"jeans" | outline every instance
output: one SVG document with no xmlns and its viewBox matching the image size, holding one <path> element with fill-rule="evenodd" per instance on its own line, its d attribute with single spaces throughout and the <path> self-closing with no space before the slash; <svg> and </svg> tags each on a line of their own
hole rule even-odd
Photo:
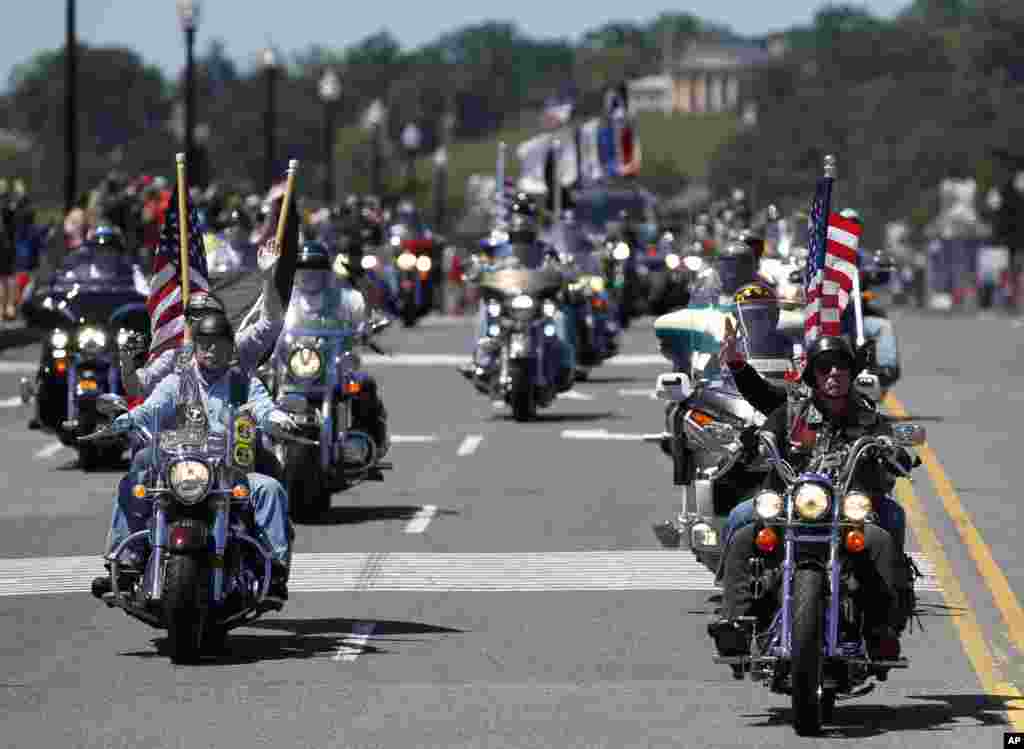
<svg viewBox="0 0 1024 749">
<path fill-rule="evenodd" d="M 292 531 L 289 518 L 288 497 L 282 485 L 276 479 L 257 473 L 249 473 L 247 476 L 251 490 L 250 501 L 253 507 L 257 532 L 270 547 L 272 559 L 288 566 L 290 562 Z M 142 470 L 152 464 L 152 447 L 137 452 L 133 458 L 131 468 L 120 482 L 117 495 L 114 500 L 110 530 L 107 545 L 108 552 L 132 533 L 146 529 L 153 513 L 153 504 L 151 500 L 137 499 L 132 495 L 132 487 L 138 483 Z"/>
<path fill-rule="evenodd" d="M 897 553 L 901 556 L 905 548 L 906 530 L 906 514 L 903 508 L 895 501 L 887 496 L 873 498 L 874 509 L 878 516 L 878 525 L 891 534 Z M 755 503 L 753 498 L 740 503 L 730 512 L 722 533 L 722 548 L 726 549 L 731 539 L 738 529 L 753 523 L 756 519 Z"/>
</svg>

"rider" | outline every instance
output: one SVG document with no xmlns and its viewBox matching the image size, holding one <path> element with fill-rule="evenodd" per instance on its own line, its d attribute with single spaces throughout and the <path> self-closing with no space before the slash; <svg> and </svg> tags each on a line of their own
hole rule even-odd
<svg viewBox="0 0 1024 749">
<path fill-rule="evenodd" d="M 351 321 L 357 340 L 368 334 L 368 318 L 364 296 L 351 282 L 348 269 L 339 256 L 332 270 L 331 253 L 321 241 L 307 240 L 298 253 L 293 292 L 285 322 L 290 325 L 293 316 L 316 316 L 335 321 L 347 319 Z M 376 444 L 378 458 L 386 455 L 390 447 L 387 423 L 387 413 L 380 396 L 380 390 L 375 378 L 365 372 L 360 374 L 362 385 L 361 394 L 353 410 L 353 427 L 369 434 Z M 334 287 L 328 282 L 332 273 L 344 281 Z"/>
<path fill-rule="evenodd" d="M 499 267 L 508 262 L 528 269 L 538 269 L 552 266 L 552 256 L 557 257 L 557 253 L 549 246 L 539 240 L 537 209 L 535 201 L 525 193 L 518 193 L 509 205 L 507 223 L 507 241 L 496 244 L 491 253 L 492 264 Z M 561 361 L 556 386 L 560 393 L 572 387 L 576 365 L 575 344 L 575 312 L 570 305 L 561 305 L 555 319 L 556 336 L 560 343 Z M 480 305 L 478 325 L 478 338 L 474 351 L 474 361 L 460 369 L 464 376 L 475 377 L 479 388 L 489 391 L 488 384 L 497 365 L 496 351 L 487 331 L 487 311 L 485 305 Z"/>
<path fill-rule="evenodd" d="M 127 434 L 134 426 L 147 428 L 151 434 L 174 427 L 179 404 L 187 388 L 183 388 L 184 380 L 196 383 L 207 412 L 211 432 L 224 432 L 228 404 L 251 406 L 259 428 L 273 435 L 281 435 L 297 429 L 290 416 L 276 408 L 263 384 L 240 367 L 230 365 L 235 353 L 233 330 L 227 316 L 222 311 L 210 310 L 199 316 L 194 326 L 195 355 L 191 361 L 183 364 L 191 373 L 181 369 L 165 377 L 143 404 L 115 419 L 110 428 L 113 434 Z M 281 600 L 287 599 L 287 583 L 293 533 L 289 520 L 287 495 L 278 480 L 259 473 L 248 473 L 255 521 L 271 551 L 272 560 L 272 580 L 269 594 Z M 153 462 L 152 446 L 136 453 L 130 471 L 121 481 L 115 501 L 107 547 L 109 553 L 131 533 L 146 528 L 153 507 L 153 503 L 134 499 L 132 488 L 143 479 L 142 474 Z M 112 590 L 110 576 L 95 579 L 91 590 L 97 598 Z M 142 560 L 136 559 L 129 564 L 129 572 Z M 238 394 L 247 391 L 247 396 L 239 399 Z"/>
<path fill-rule="evenodd" d="M 891 427 L 870 402 L 850 387 L 857 368 L 857 357 L 844 338 L 823 336 L 811 345 L 802 378 L 811 390 L 810 397 L 775 409 L 761 429 L 773 433 L 783 458 L 798 468 L 809 460 L 820 439 L 852 441 L 866 434 L 889 434 Z M 866 613 L 866 638 L 871 658 L 894 658 L 899 656 L 899 638 L 912 605 L 912 585 L 903 553 L 904 538 L 885 529 L 905 525 L 905 517 L 899 505 L 887 497 L 895 480 L 888 466 L 880 460 L 861 463 L 852 485 L 872 497 L 879 524 L 865 525 L 865 561 L 856 574 L 873 604 Z M 743 653 L 748 644 L 736 625 L 735 619 L 747 615 L 752 605 L 750 565 L 757 528 L 751 499 L 735 508 L 723 533 L 724 554 L 723 565 L 723 617 L 709 626 L 709 631 L 722 655 Z M 912 467 L 912 459 L 905 453 L 900 460 L 906 470 Z M 774 472 L 768 480 L 778 482 Z"/>
</svg>

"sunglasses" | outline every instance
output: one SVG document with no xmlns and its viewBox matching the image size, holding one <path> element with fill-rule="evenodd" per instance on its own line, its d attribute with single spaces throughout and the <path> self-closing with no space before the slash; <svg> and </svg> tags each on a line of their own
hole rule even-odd
<svg viewBox="0 0 1024 749">
<path fill-rule="evenodd" d="M 814 366 L 815 373 L 823 374 L 827 374 L 834 369 L 847 372 L 851 371 L 850 363 L 845 358 L 839 357 L 827 357 L 817 361 Z"/>
</svg>

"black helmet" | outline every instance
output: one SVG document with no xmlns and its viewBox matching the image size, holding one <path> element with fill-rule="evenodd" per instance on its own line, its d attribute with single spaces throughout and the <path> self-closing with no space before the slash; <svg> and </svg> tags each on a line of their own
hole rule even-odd
<svg viewBox="0 0 1024 749">
<path fill-rule="evenodd" d="M 233 329 L 227 315 L 223 311 L 211 310 L 207 310 L 202 313 L 194 324 L 193 329 L 194 336 L 217 337 L 227 338 L 232 341 L 234 340 L 234 334 Z"/>
<path fill-rule="evenodd" d="M 191 322 L 195 323 L 200 317 L 209 312 L 216 312 L 225 313 L 225 308 L 222 302 L 210 292 L 193 292 L 190 296 L 188 304 L 186 308 L 186 315 Z"/>
<path fill-rule="evenodd" d="M 327 247 L 323 242 L 316 240 L 307 240 L 297 254 L 296 269 L 330 269 L 331 265 L 330 253 Z"/>
<path fill-rule="evenodd" d="M 857 374 L 860 368 L 858 358 L 855 354 L 853 349 L 845 338 L 837 336 L 823 336 L 813 342 L 806 354 L 806 365 L 801 379 L 812 388 L 816 384 L 813 375 L 816 362 L 827 354 L 837 355 L 846 360 L 850 368 L 851 378 Z"/>
<path fill-rule="evenodd" d="M 742 286 L 757 279 L 758 260 L 754 250 L 747 243 L 740 241 L 730 241 L 720 252 L 715 261 L 715 269 L 722 283 L 722 294 L 732 295 Z"/>
</svg>

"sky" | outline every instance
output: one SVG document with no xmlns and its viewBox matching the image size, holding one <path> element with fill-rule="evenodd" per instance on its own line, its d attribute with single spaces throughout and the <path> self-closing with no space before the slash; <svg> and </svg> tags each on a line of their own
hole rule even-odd
<svg viewBox="0 0 1024 749">
<path fill-rule="evenodd" d="M 261 49 L 271 43 L 284 54 L 302 50 L 314 44 L 340 49 L 385 28 L 406 48 L 415 48 L 459 27 L 487 20 L 513 21 L 530 37 L 577 39 L 581 33 L 613 20 L 647 22 L 662 12 L 687 11 L 706 20 L 724 24 L 743 35 L 758 35 L 808 23 L 822 3 L 817 0 L 775 0 L 769 3 L 746 0 L 690 0 L 685 6 L 666 0 L 631 0 L 628 4 L 610 0 L 553 3 L 548 0 L 439 0 L 432 2 L 395 1 L 364 4 L 355 0 L 294 0 L 274 3 L 267 0 L 204 0 L 196 36 L 197 52 L 203 53 L 213 37 L 224 39 L 227 53 L 242 70 L 255 66 Z M 159 65 L 169 77 L 177 74 L 183 65 L 184 43 L 178 24 L 175 0 L 84 0 L 77 3 L 76 25 L 79 38 L 88 44 L 128 46 L 138 51 L 147 63 Z M 0 90 L 7 90 L 11 69 L 41 51 L 64 45 L 66 3 L 62 0 L 38 0 L 21 4 L 0 26 Z M 863 0 L 858 4 L 879 16 L 890 16 L 907 6 L 911 0 Z"/>
</svg>

